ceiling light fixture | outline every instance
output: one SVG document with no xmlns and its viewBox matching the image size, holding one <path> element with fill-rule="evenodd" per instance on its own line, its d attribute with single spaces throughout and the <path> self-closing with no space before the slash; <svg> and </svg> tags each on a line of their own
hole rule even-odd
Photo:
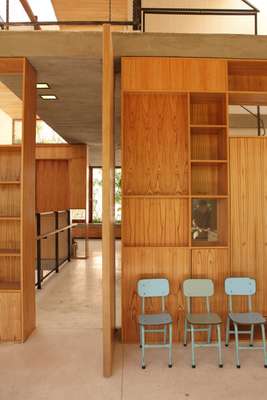
<svg viewBox="0 0 267 400">
<path fill-rule="evenodd" d="M 40 95 L 40 97 L 44 100 L 57 100 L 57 96 L 53 94 L 48 94 L 46 95 Z"/>
<path fill-rule="evenodd" d="M 48 83 L 44 82 L 39 82 L 36 84 L 36 88 L 39 89 L 49 89 L 50 87 Z"/>
</svg>

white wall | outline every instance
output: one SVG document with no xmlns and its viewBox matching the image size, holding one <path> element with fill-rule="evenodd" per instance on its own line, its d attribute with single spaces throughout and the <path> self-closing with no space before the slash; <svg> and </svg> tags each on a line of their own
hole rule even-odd
<svg viewBox="0 0 267 400">
<path fill-rule="evenodd" d="M 254 18 L 246 16 L 174 16 L 150 15 L 146 15 L 146 32 L 194 33 L 224 33 L 247 34 L 254 34 Z M 217 0 L 219 1 L 210 0 L 143 0 L 142 5 L 145 7 L 162 7 L 177 8 L 181 7 L 186 8 L 225 8 L 229 9 L 236 8 L 240 9 L 249 8 L 240 0 Z M 259 34 L 263 35 L 267 33 L 267 0 L 249 0 L 261 11 L 259 14 Z"/>
<path fill-rule="evenodd" d="M 12 119 L 4 112 L 0 109 L 0 144 L 12 144 Z"/>
</svg>

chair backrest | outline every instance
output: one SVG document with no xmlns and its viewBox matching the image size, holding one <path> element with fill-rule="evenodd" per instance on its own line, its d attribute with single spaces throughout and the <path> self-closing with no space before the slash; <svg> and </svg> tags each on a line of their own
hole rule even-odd
<svg viewBox="0 0 267 400">
<path fill-rule="evenodd" d="M 225 293 L 229 296 L 228 307 L 230 312 L 234 311 L 233 310 L 232 296 L 247 296 L 248 302 L 248 309 L 251 313 L 252 309 L 252 301 L 251 296 L 255 294 L 256 292 L 256 283 L 255 279 L 252 279 L 248 277 L 230 277 L 232 278 L 227 278 L 225 281 Z"/>
<path fill-rule="evenodd" d="M 160 297 L 167 296 L 169 293 L 169 283 L 168 279 L 161 279 L 153 278 L 151 279 L 142 279 L 138 281 L 138 295 L 141 297 Z"/>
<path fill-rule="evenodd" d="M 227 295 L 235 296 L 236 295 L 250 296 L 255 294 L 256 292 L 256 283 L 255 279 L 253 279 L 246 277 L 234 277 L 230 278 L 225 279 L 225 291 Z"/>
<path fill-rule="evenodd" d="M 183 291 L 185 296 L 188 297 L 208 297 L 213 296 L 214 292 L 214 286 L 212 280 L 208 279 L 188 279 L 183 282 Z"/>
<path fill-rule="evenodd" d="M 213 296 L 214 292 L 214 288 L 213 281 L 210 279 L 203 279 L 199 278 L 201 279 L 188 279 L 183 282 L 183 292 L 187 299 L 187 311 L 191 313 L 191 298 L 198 297 L 205 297 L 206 299 L 206 306 L 207 312 L 210 312 L 210 308 L 209 297 Z"/>
<path fill-rule="evenodd" d="M 152 278 L 150 279 L 142 279 L 138 281 L 137 288 L 138 294 L 142 299 L 142 313 L 146 312 L 145 311 L 145 298 L 154 297 L 161 297 L 162 301 L 161 302 L 161 308 L 163 312 L 165 309 L 165 297 L 169 295 L 169 283 L 168 279 L 162 278 L 160 279 L 156 278 Z"/>
</svg>

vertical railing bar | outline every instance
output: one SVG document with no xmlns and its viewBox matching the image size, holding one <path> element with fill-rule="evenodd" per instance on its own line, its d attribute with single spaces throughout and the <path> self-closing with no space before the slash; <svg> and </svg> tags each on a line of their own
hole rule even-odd
<svg viewBox="0 0 267 400">
<path fill-rule="evenodd" d="M 42 283 L 41 285 L 42 279 L 42 275 L 41 268 L 42 270 L 41 261 L 41 239 L 40 239 L 38 240 L 37 241 L 37 288 L 40 289 L 42 288 Z M 40 213 L 38 213 L 36 214 L 37 232 L 37 236 L 41 235 L 41 218 Z"/>
<path fill-rule="evenodd" d="M 55 236 L 55 253 L 56 269 L 56 273 L 60 272 L 59 271 L 59 233 L 56 233 Z M 59 228 L 59 218 L 58 211 L 55 211 L 55 230 L 58 230 Z"/>
<path fill-rule="evenodd" d="M 71 228 L 68 228 L 67 233 L 68 231 L 68 261 L 71 261 Z M 67 221 L 69 226 L 71 224 L 71 220 L 70 209 L 67 210 L 68 221 Z"/>
<path fill-rule="evenodd" d="M 6 30 L 9 30 L 9 25 L 8 27 L 9 21 L 9 14 L 10 10 L 9 5 L 9 0 L 6 0 L 6 25 L 7 23 L 6 28 Z"/>
</svg>

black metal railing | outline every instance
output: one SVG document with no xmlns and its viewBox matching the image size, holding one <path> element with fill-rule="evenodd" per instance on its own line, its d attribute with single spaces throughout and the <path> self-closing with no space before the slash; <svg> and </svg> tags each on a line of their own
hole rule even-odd
<svg viewBox="0 0 267 400">
<path fill-rule="evenodd" d="M 146 16 L 150 14 L 167 15 L 196 15 L 203 16 L 201 15 L 218 16 L 243 16 L 252 17 L 254 20 L 254 34 L 258 35 L 258 14 L 260 11 L 250 2 L 246 0 L 239 0 L 249 8 L 237 8 L 233 9 L 219 8 L 186 8 L 178 7 L 180 8 L 154 7 L 142 7 L 142 0 L 133 0 L 132 6 L 133 14 L 132 20 L 112 20 L 112 0 L 109 0 L 108 5 L 108 18 L 105 20 L 89 20 L 77 21 L 73 20 L 63 21 L 39 21 L 38 16 L 34 16 L 31 10 L 30 11 L 31 21 L 27 22 L 10 22 L 9 0 L 6 0 L 6 14 L 4 19 L 0 20 L 0 25 L 1 29 L 8 29 L 11 27 L 16 27 L 20 26 L 25 27 L 32 27 L 35 29 L 39 29 L 43 26 L 100 26 L 107 23 L 117 26 L 132 26 L 133 30 L 146 32 Z"/>
<path fill-rule="evenodd" d="M 71 224 L 70 210 L 64 210 L 62 211 L 55 211 L 36 214 L 37 247 L 36 256 L 36 285 L 38 289 L 42 289 L 42 283 L 47 277 L 53 273 L 59 273 L 59 267 L 66 262 L 71 260 L 71 230 L 75 224 Z"/>
<path fill-rule="evenodd" d="M 201 16 L 205 15 L 212 16 L 244 16 L 253 17 L 254 21 L 254 34 L 257 35 L 258 33 L 258 14 L 260 11 L 250 2 L 246 0 L 239 0 L 247 6 L 249 7 L 246 9 L 234 9 L 214 8 L 210 9 L 204 8 L 177 8 L 155 7 L 142 7 L 142 0 L 133 0 L 133 30 L 139 30 L 146 31 L 146 16 L 150 14 L 151 15 L 175 15 L 173 16 L 182 15 L 197 15 Z"/>
</svg>

